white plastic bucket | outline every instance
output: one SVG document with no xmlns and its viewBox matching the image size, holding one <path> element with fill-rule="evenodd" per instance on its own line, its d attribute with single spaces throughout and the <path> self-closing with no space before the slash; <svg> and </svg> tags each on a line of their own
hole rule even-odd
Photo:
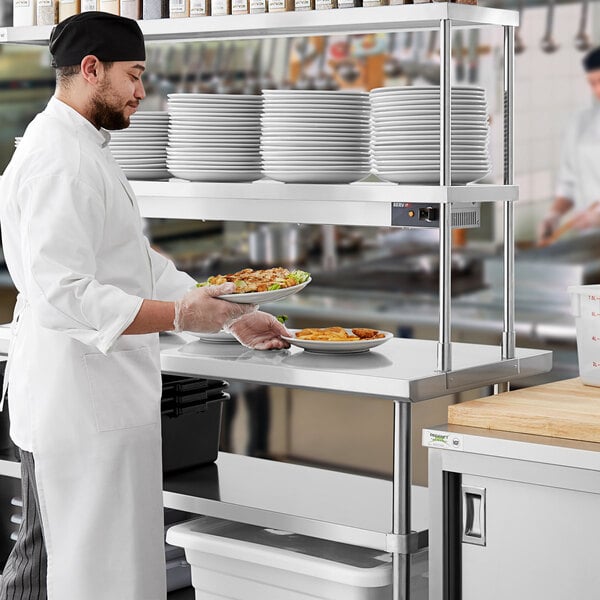
<svg viewBox="0 0 600 600">
<path fill-rule="evenodd" d="M 392 568 L 390 555 L 379 551 L 328 542 L 295 534 L 207 517 L 202 517 L 196 520 L 174 526 L 167 533 L 167 543 L 185 548 L 187 561 L 192 565 L 192 580 L 197 600 L 233 599 L 238 600 L 389 600 L 391 593 Z"/>
<path fill-rule="evenodd" d="M 577 339 L 578 358 L 580 377 L 585 385 L 600 386 L 600 285 L 580 285 L 567 287 L 570 294 L 572 313 L 575 318 Z"/>
</svg>

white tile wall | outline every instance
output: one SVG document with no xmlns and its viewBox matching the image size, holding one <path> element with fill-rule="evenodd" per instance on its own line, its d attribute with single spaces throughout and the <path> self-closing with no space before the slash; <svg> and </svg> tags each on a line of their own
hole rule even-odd
<svg viewBox="0 0 600 600">
<path fill-rule="evenodd" d="M 559 164 L 561 142 L 564 130 L 573 113 L 589 105 L 591 101 L 591 95 L 581 65 L 582 53 L 574 48 L 574 39 L 579 26 L 581 4 L 556 6 L 553 37 L 560 47 L 555 53 L 547 54 L 542 51 L 540 43 L 544 35 L 546 22 L 547 7 L 527 8 L 522 17 L 520 35 L 526 47 L 525 52 L 516 57 L 515 80 L 515 158 L 516 181 L 520 186 L 520 199 L 516 207 L 516 240 L 528 241 L 535 239 L 537 224 L 552 201 L 556 174 Z M 501 179 L 502 157 L 502 116 L 499 102 L 492 118 L 492 156 L 495 167 L 495 179 Z M 496 61 L 494 65 L 496 100 L 501 93 L 502 78 L 501 61 L 502 35 L 500 31 L 489 31 L 487 40 L 495 49 Z M 598 20 L 598 8 L 591 6 L 591 20 Z M 593 43 L 598 44 L 600 40 L 590 31 Z"/>
</svg>

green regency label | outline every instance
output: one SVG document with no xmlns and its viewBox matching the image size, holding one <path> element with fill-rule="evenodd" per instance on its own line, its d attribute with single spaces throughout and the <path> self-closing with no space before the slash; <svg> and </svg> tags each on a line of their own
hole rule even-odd
<svg viewBox="0 0 600 600">
<path fill-rule="evenodd" d="M 448 432 L 443 432 L 424 429 L 423 432 L 423 445 L 427 447 L 457 450 L 463 450 L 463 436 L 459 434 Z"/>
</svg>

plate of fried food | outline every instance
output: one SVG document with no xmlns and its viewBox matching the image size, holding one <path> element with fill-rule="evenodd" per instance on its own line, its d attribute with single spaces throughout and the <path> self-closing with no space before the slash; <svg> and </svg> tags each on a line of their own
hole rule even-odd
<svg viewBox="0 0 600 600">
<path fill-rule="evenodd" d="M 335 326 L 324 328 L 308 328 L 300 330 L 290 329 L 291 336 L 282 336 L 282 338 L 291 344 L 302 348 L 306 351 L 323 354 L 351 354 L 365 352 L 386 342 L 395 336 L 390 332 L 367 328 L 355 328 L 349 329 Z"/>
<path fill-rule="evenodd" d="M 211 276 L 205 282 L 197 283 L 198 287 L 221 284 L 231 282 L 235 284 L 237 290 L 233 293 L 219 296 L 219 298 L 233 302 L 247 304 L 262 304 L 268 302 L 273 302 L 299 292 L 311 282 L 310 274 L 300 270 L 289 270 L 281 266 L 269 269 L 256 270 L 249 268 L 231 274 Z"/>
</svg>

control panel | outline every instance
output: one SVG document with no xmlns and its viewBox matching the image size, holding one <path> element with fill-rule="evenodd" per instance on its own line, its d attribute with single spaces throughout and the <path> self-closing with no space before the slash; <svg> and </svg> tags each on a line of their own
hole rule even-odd
<svg viewBox="0 0 600 600">
<path fill-rule="evenodd" d="M 439 204 L 411 203 L 406 202 L 394 202 L 392 205 L 392 226 L 412 228 L 439 228 L 440 209 Z M 453 204 L 451 211 L 452 228 L 472 228 L 479 227 L 480 223 L 480 208 L 478 203 L 469 203 L 467 204 Z"/>
</svg>

